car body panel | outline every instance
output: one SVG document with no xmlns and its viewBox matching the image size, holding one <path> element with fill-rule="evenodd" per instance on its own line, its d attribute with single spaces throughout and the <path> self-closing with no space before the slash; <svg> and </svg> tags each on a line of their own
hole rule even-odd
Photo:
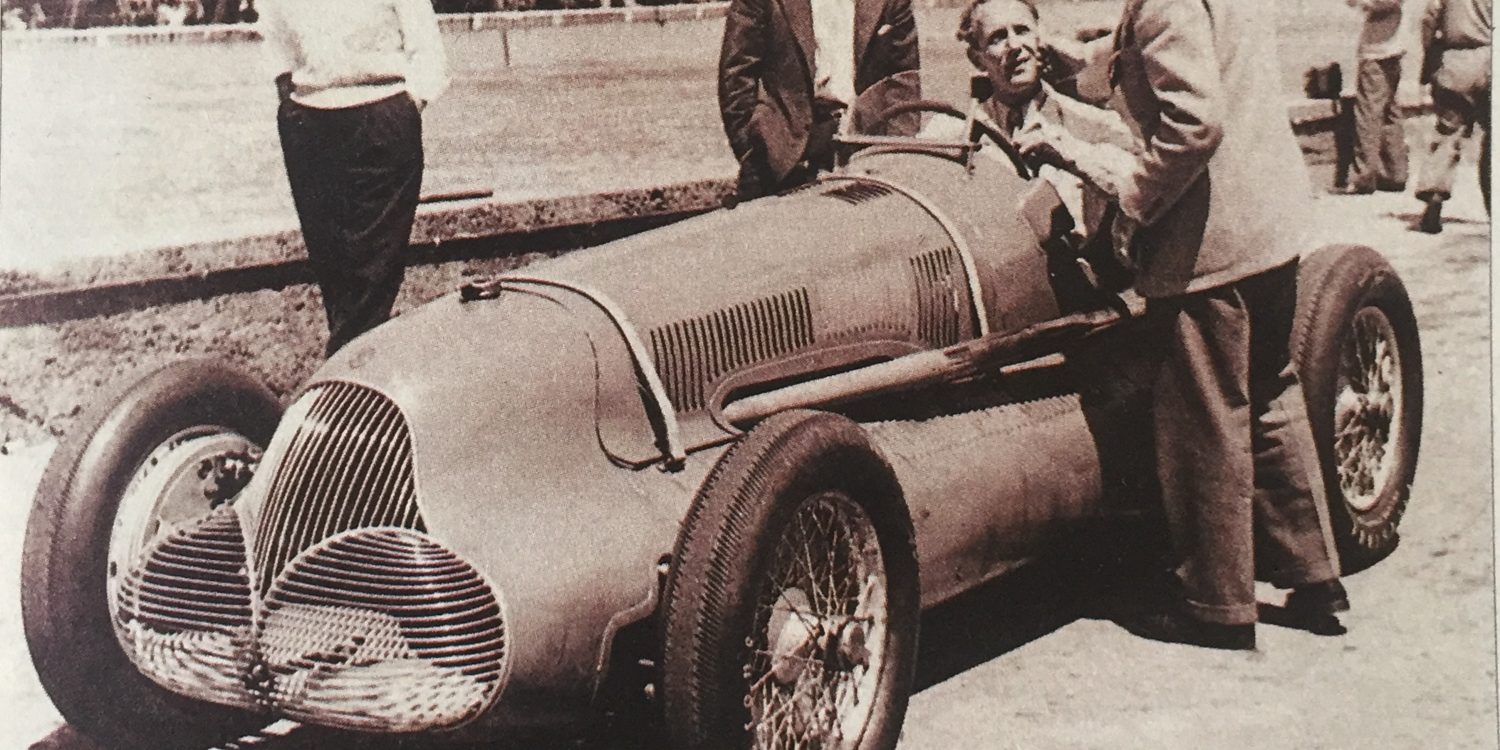
<svg viewBox="0 0 1500 750">
<path fill-rule="evenodd" d="M 721 409 L 739 396 L 1046 323 L 1062 314 L 1045 251 L 1021 209 L 1039 189 L 998 162 L 889 151 L 860 157 L 846 170 L 805 188 L 533 265 L 524 276 L 504 277 L 433 301 L 353 341 L 316 372 L 302 393 L 342 383 L 394 405 L 409 432 L 417 520 L 409 530 L 474 567 L 496 597 L 505 627 L 506 665 L 499 695 L 451 738 L 573 722 L 590 710 L 608 670 L 613 639 L 625 626 L 651 618 L 680 525 L 705 477 L 746 426 L 728 423 Z M 1137 329 L 1127 326 L 1071 343 L 1063 356 L 989 369 L 965 384 L 862 400 L 840 407 L 862 423 L 896 470 L 916 528 L 923 604 L 931 605 L 1008 569 L 1082 522 L 1129 509 L 1110 500 L 1133 483 L 1120 479 L 1138 440 L 1142 381 L 1125 363 L 1138 359 Z M 237 507 L 250 534 L 283 532 L 257 520 L 264 483 L 258 474 Z M 295 431 L 306 411 L 294 405 L 268 451 Z M 251 565 L 283 565 L 281 558 L 253 559 L 266 546 L 251 538 Z"/>
</svg>

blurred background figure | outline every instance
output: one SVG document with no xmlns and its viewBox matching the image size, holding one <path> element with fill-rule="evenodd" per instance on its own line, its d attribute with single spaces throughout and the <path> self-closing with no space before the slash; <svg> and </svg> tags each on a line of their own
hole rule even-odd
<svg viewBox="0 0 1500 750">
<path fill-rule="evenodd" d="M 8 3 L 4 6 L 3 12 L 0 12 L 0 27 L 5 31 L 18 31 L 27 29 L 28 25 L 21 8 L 19 5 Z"/>
<path fill-rule="evenodd" d="M 1420 38 L 1423 48 L 1422 83 L 1430 84 L 1436 123 L 1420 166 L 1416 196 L 1427 204 L 1416 229 L 1428 233 L 1439 233 L 1442 228 L 1442 205 L 1451 195 L 1454 177 L 1464 140 L 1476 126 L 1483 128 L 1479 166 L 1480 185 L 1486 210 L 1490 209 L 1490 138 L 1492 11 L 1490 0 L 1429 0 L 1420 22 Z"/>
<path fill-rule="evenodd" d="M 1402 0 L 1347 0 L 1349 5 L 1361 11 L 1364 17 L 1357 53 L 1358 62 L 1354 111 L 1355 137 L 1352 166 L 1347 184 L 1333 191 L 1348 194 L 1369 194 L 1377 191 L 1403 192 L 1407 185 L 1408 153 L 1401 119 L 1396 109 L 1395 96 L 1400 79 L 1404 49 L 1398 38 L 1402 17 Z"/>
<path fill-rule="evenodd" d="M 186 24 L 188 9 L 180 0 L 161 0 L 156 8 L 156 24 L 164 26 L 181 26 Z"/>
</svg>

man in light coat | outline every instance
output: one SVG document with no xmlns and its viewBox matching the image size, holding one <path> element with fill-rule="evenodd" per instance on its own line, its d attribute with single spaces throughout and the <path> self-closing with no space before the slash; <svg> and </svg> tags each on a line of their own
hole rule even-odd
<svg viewBox="0 0 1500 750">
<path fill-rule="evenodd" d="M 1181 564 L 1176 572 L 1181 589 L 1171 606 L 1128 626 L 1148 638 L 1226 649 L 1255 648 L 1257 553 L 1261 575 L 1280 587 L 1293 589 L 1285 608 L 1298 622 L 1321 623 L 1348 607 L 1327 516 L 1322 479 L 1299 382 L 1289 354 L 1298 261 L 1311 187 L 1284 109 L 1275 34 L 1265 6 L 1235 0 L 1126 0 L 1108 58 L 1111 105 L 1134 131 L 1142 147 L 1132 169 L 1103 187 L 1118 197 L 1119 210 L 1112 232 L 1118 249 L 1134 260 L 1137 284 L 1164 341 L 1153 404 L 1158 476 Z M 1067 142 L 1038 129 L 1018 139 L 1024 151 L 1107 181 L 1110 170 L 1080 168 L 1088 153 L 1068 154 Z"/>
</svg>

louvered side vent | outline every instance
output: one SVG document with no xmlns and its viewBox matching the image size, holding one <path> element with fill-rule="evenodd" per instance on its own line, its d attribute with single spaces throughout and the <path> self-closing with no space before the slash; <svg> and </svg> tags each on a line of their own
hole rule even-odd
<svg viewBox="0 0 1500 750">
<path fill-rule="evenodd" d="M 961 301 L 968 295 L 961 266 L 952 247 L 911 257 L 910 263 L 915 282 L 917 313 L 917 338 L 933 347 L 943 347 L 958 343 L 960 336 L 960 311 L 966 309 Z"/>
<path fill-rule="evenodd" d="M 311 387 L 288 412 L 287 428 L 293 430 L 278 461 L 260 516 L 254 546 L 260 592 L 265 592 L 288 561 L 324 539 L 348 530 L 369 527 L 392 527 L 425 531 L 416 502 L 410 434 L 405 420 L 394 403 L 374 390 L 347 383 L 333 382 Z"/>
<path fill-rule="evenodd" d="M 717 311 L 706 316 L 674 323 L 651 330 L 650 337 L 653 357 L 671 401 L 679 412 L 704 409 L 706 387 L 721 376 L 745 366 L 789 354 L 813 343 L 813 330 L 808 292 L 804 288 Z"/>
<path fill-rule="evenodd" d="M 822 193 L 823 195 L 841 200 L 852 205 L 858 205 L 893 193 L 893 189 L 882 184 L 861 182 L 847 182 Z"/>
</svg>

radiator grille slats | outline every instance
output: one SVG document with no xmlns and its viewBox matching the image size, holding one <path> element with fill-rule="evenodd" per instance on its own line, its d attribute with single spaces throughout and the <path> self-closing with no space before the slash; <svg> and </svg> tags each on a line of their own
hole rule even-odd
<svg viewBox="0 0 1500 750">
<path fill-rule="evenodd" d="M 499 595 L 473 566 L 426 534 L 416 501 L 409 429 L 399 409 L 383 395 L 361 386 L 335 382 L 314 385 L 290 407 L 261 464 L 269 474 L 258 507 L 225 505 L 152 541 L 137 562 L 122 569 L 112 612 L 118 637 L 131 661 L 159 685 L 191 697 L 250 710 L 270 710 L 283 717 L 349 729 L 382 732 L 410 732 L 449 728 L 470 720 L 493 705 L 504 684 L 508 640 Z M 250 518 L 256 532 L 249 555 L 240 519 Z"/>
<path fill-rule="evenodd" d="M 651 353 L 673 406 L 681 413 L 704 409 L 707 388 L 719 378 L 743 367 L 787 355 L 812 344 L 814 339 L 809 294 L 805 288 L 791 291 L 719 310 L 701 317 L 674 322 L 650 331 Z"/>
<path fill-rule="evenodd" d="M 294 557 L 323 539 L 353 528 L 390 527 L 424 530 L 416 504 L 409 430 L 396 405 L 374 390 L 342 382 L 330 382 L 311 388 L 293 408 L 302 418 L 288 441 L 269 486 L 256 536 L 255 557 L 259 573 L 258 590 L 265 591 L 276 574 Z"/>
<path fill-rule="evenodd" d="M 238 518 L 227 504 L 156 541 L 144 551 L 140 561 L 121 572 L 118 598 L 113 615 L 117 635 L 127 656 L 146 674 L 170 689 L 222 703 L 243 705 L 247 701 L 239 679 L 242 656 L 248 643 L 252 620 L 252 594 L 245 566 L 246 556 Z"/>
<path fill-rule="evenodd" d="M 270 699 L 290 718 L 374 731 L 412 731 L 454 725 L 472 718 L 492 703 L 502 684 L 507 637 L 498 602 L 476 570 L 448 550 L 416 532 L 385 528 L 352 532 L 323 541 L 289 564 L 267 595 L 259 639 L 265 664 L 273 678 Z"/>
<path fill-rule="evenodd" d="M 915 284 L 917 315 L 917 338 L 931 347 L 947 347 L 960 341 L 962 301 L 968 293 L 965 278 L 955 250 L 951 247 L 915 256 L 909 260 Z"/>
</svg>

